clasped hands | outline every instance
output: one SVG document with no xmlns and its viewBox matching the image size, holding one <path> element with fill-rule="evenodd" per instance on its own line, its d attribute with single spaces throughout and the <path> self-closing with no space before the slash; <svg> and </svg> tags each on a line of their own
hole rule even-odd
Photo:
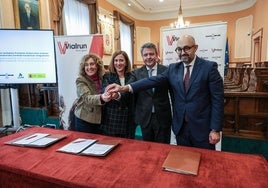
<svg viewBox="0 0 268 188">
<path fill-rule="evenodd" d="M 120 93 L 119 93 L 121 86 L 117 84 L 112 84 L 108 85 L 105 89 L 105 91 L 102 95 L 101 93 L 101 99 L 105 102 L 109 102 L 111 100 L 118 100 L 120 97 Z"/>
</svg>

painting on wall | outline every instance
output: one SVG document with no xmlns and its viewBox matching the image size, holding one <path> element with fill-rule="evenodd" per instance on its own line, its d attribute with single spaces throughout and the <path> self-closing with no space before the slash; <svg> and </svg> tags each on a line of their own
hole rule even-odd
<svg viewBox="0 0 268 188">
<path fill-rule="evenodd" d="M 113 26 L 111 24 L 103 22 L 101 22 L 101 32 L 103 36 L 104 50 L 104 54 L 109 55 L 111 55 L 113 52 Z"/>
<path fill-rule="evenodd" d="M 40 0 L 13 0 L 14 13 L 15 19 L 15 24 L 16 28 L 21 29 L 40 29 L 40 20 L 39 16 L 40 8 Z"/>
</svg>

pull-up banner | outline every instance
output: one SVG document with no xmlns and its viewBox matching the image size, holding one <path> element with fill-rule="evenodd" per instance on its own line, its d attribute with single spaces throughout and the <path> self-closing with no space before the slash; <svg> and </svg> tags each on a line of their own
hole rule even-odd
<svg viewBox="0 0 268 188">
<path fill-rule="evenodd" d="M 163 64 L 168 65 L 171 63 L 178 62 L 178 56 L 175 50 L 176 46 L 177 48 L 177 43 L 180 37 L 181 36 L 187 34 L 191 35 L 195 38 L 198 48 L 196 54 L 201 58 L 208 60 L 213 61 L 218 63 L 218 69 L 222 77 L 224 77 L 225 53 L 227 37 L 227 23 L 222 21 L 221 23 L 209 24 L 193 26 L 194 27 L 179 28 L 169 29 L 163 30 L 162 36 L 163 36 L 162 40 L 163 48 Z"/>
<path fill-rule="evenodd" d="M 59 96 L 59 107 L 60 111 L 59 115 L 60 125 L 64 129 L 68 129 L 69 125 L 68 124 L 68 117 L 70 109 L 77 96 L 76 90 L 76 86 L 75 82 L 79 72 L 79 65 L 83 56 L 89 53 L 94 53 L 98 55 L 102 58 L 103 56 L 103 35 L 87 35 L 85 36 L 55 36 L 55 45 L 57 65 L 58 88 Z"/>
</svg>

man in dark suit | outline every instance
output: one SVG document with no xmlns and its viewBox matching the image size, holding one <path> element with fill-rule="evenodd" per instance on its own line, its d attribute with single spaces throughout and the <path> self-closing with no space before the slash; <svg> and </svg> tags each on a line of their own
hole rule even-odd
<svg viewBox="0 0 268 188">
<path fill-rule="evenodd" d="M 190 35 L 185 35 L 181 37 L 180 36 L 176 50 L 181 61 L 181 62 L 170 64 L 166 71 L 158 76 L 140 80 L 124 87 L 113 84 L 106 88 L 108 92 L 128 91 L 135 93 L 150 88 L 170 84 L 173 95 L 172 100 L 173 112 L 172 127 L 173 131 L 176 136 L 176 140 L 178 145 L 190 146 L 195 147 L 211 149 L 215 149 L 215 144 L 220 141 L 220 132 L 222 129 L 222 125 L 224 109 L 224 97 L 223 80 L 217 68 L 217 63 L 199 58 L 195 53 L 196 53 L 198 46 L 195 42 L 195 39 Z M 184 84 L 185 77 L 187 72 L 187 65 L 190 65 L 189 72 L 188 84 Z"/>
<path fill-rule="evenodd" d="M 163 143 L 170 143 L 171 128 L 171 109 L 169 97 L 169 84 L 163 86 L 145 90 L 138 92 L 135 96 L 136 100 L 135 119 L 136 124 L 141 126 L 143 140 L 147 141 L 151 141 Z M 136 69 L 134 72 L 136 79 L 139 80 L 150 77 L 151 76 L 155 76 L 165 71 L 167 67 L 158 63 L 159 61 L 157 50 L 156 46 L 152 43 L 145 43 L 141 48 L 141 54 L 144 64 L 141 68 Z"/>
</svg>

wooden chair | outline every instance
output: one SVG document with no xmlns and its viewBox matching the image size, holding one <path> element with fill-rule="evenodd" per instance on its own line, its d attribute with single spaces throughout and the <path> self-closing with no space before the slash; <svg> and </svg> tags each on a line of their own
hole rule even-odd
<svg viewBox="0 0 268 188">
<path fill-rule="evenodd" d="M 225 87 L 225 91 L 233 91 L 237 92 L 235 91 L 239 92 L 246 91 L 248 89 L 249 85 L 249 79 L 250 81 L 249 75 L 250 69 L 248 68 L 244 71 L 242 83 L 240 86 L 227 86 Z"/>
<path fill-rule="evenodd" d="M 233 80 L 232 79 L 234 74 L 234 69 L 233 68 L 229 68 L 228 67 L 226 76 L 224 76 L 224 82 L 228 82 L 229 80 L 229 82 Z"/>
<path fill-rule="evenodd" d="M 227 84 L 234 83 L 235 80 L 236 70 L 235 68 L 228 68 L 228 70 L 227 74 L 224 78 L 224 84 Z"/>
<path fill-rule="evenodd" d="M 250 92 L 256 92 L 257 86 L 257 77 L 255 73 L 255 69 L 252 69 L 251 74 L 250 72 L 250 76 L 249 85 L 247 91 Z"/>
<path fill-rule="evenodd" d="M 246 68 L 236 68 L 236 69 L 233 81 L 228 83 L 229 82 L 225 82 L 224 84 L 224 88 L 229 89 L 241 87 L 241 83 L 242 83 L 243 76 L 245 69 Z"/>
<path fill-rule="evenodd" d="M 268 78 L 268 69 L 258 68 L 259 67 L 250 70 L 248 85 L 247 91 L 239 92 L 232 90 L 225 90 L 224 95 L 225 106 L 224 107 L 224 127 L 223 134 L 228 134 L 236 136 L 241 136 L 246 138 L 263 139 L 268 139 L 268 131 L 267 127 L 268 123 L 268 92 L 263 89 L 263 85 Z M 243 84 L 246 83 L 246 79 L 243 79 Z"/>
</svg>

